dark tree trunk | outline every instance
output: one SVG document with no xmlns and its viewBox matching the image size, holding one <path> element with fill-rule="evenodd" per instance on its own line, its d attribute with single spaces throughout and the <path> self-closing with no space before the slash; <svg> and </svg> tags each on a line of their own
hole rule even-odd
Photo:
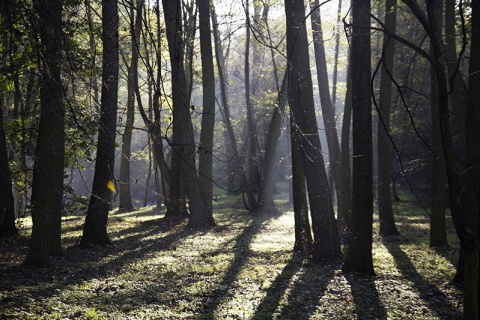
<svg viewBox="0 0 480 320">
<path fill-rule="evenodd" d="M 342 192 L 342 187 L 340 167 L 340 147 L 336 125 L 335 112 L 330 95 L 328 75 L 325 53 L 322 24 L 321 20 L 319 0 L 311 1 L 312 16 L 311 14 L 311 20 L 313 33 L 315 57 L 317 73 L 317 80 L 319 88 L 320 102 L 322 110 L 324 124 L 328 147 L 328 156 L 332 175 L 334 182 L 330 184 L 330 188 L 335 189 L 338 203 L 344 203 Z M 345 211 L 345 206 L 339 205 L 337 211 L 341 209 Z M 344 212 L 337 214 L 343 217 L 346 213 Z"/>
<path fill-rule="evenodd" d="M 178 180 L 179 182 L 183 180 L 189 204 L 190 215 L 189 226 L 194 228 L 214 225 L 214 221 L 206 209 L 198 179 L 195 164 L 195 148 L 194 135 L 187 92 L 185 73 L 183 62 L 183 55 L 181 39 L 182 32 L 181 21 L 181 6 L 179 0 L 174 1 L 162 0 L 163 4 L 166 24 L 166 30 L 170 56 L 170 60 L 172 71 L 172 89 L 173 111 L 173 160 L 175 163 L 175 156 L 179 157 L 179 174 L 175 176 L 175 171 L 172 170 L 171 181 Z M 173 169 L 174 163 L 171 164 Z"/>
<path fill-rule="evenodd" d="M 375 275 L 372 256 L 373 208 L 372 154 L 372 143 L 371 74 L 370 20 L 370 0 L 353 0 L 352 5 L 352 17 L 351 60 L 353 111 L 353 169 L 352 230 L 349 240 L 349 246 L 343 268 L 344 272 L 358 272 L 370 275 Z"/>
<path fill-rule="evenodd" d="M 108 212 L 110 208 L 112 191 L 109 187 L 113 182 L 114 178 L 115 144 L 117 110 L 119 61 L 118 46 L 118 3 L 114 0 L 102 0 L 102 23 L 103 58 L 101 108 L 98 135 L 97 152 L 93 185 L 81 241 L 82 246 L 107 244 L 111 244 L 107 231 Z"/>
<path fill-rule="evenodd" d="M 256 125 L 254 119 L 254 111 L 252 101 L 250 78 L 250 47 L 251 41 L 249 7 L 249 1 L 247 0 L 245 4 L 246 16 L 246 40 L 245 63 L 244 67 L 245 75 L 245 101 L 247 117 L 247 126 L 248 130 L 247 139 L 248 146 L 247 159 L 247 179 L 245 189 L 245 193 L 247 196 L 247 210 L 254 211 L 258 209 L 258 202 L 257 195 L 259 180 L 257 146 L 257 134 Z"/>
<path fill-rule="evenodd" d="M 299 146 L 299 132 L 295 124 L 291 121 L 290 129 L 291 131 L 291 142 L 292 172 L 293 198 L 293 202 L 295 225 L 295 236 L 294 251 L 301 252 L 305 257 L 310 258 L 312 255 L 312 246 L 313 242 L 310 225 L 305 178 L 305 173 L 302 161 L 302 157 Z"/>
<path fill-rule="evenodd" d="M 313 89 L 308 51 L 308 42 L 305 22 L 305 8 L 302 0 L 285 0 L 285 7 L 287 26 L 287 50 L 289 81 L 289 98 L 293 125 L 299 128 L 298 142 L 302 157 L 302 161 L 306 175 L 307 186 L 314 238 L 314 258 L 319 259 L 327 259 L 337 257 L 340 253 L 340 248 L 333 208 L 331 201 L 327 178 L 318 131 L 313 95 Z"/>
<path fill-rule="evenodd" d="M 389 76 L 393 71 L 395 49 L 393 40 L 385 34 L 383 41 L 383 62 L 380 83 L 378 127 L 377 137 L 378 141 L 378 176 L 377 180 L 378 194 L 378 206 L 380 222 L 380 235 L 386 237 L 399 236 L 400 234 L 396 228 L 392 205 L 391 186 L 391 142 L 389 137 L 390 131 L 390 112 L 392 100 L 392 82 Z M 396 27 L 396 14 L 397 0 L 387 0 L 385 4 L 385 25 L 388 30 L 395 33 Z"/>
<path fill-rule="evenodd" d="M 47 264 L 49 256 L 62 254 L 61 239 L 61 224 L 65 146 L 65 131 L 64 127 L 65 107 L 63 100 L 63 89 L 61 80 L 62 42 L 62 1 L 35 1 L 35 7 L 42 27 L 40 31 L 42 50 L 42 83 L 40 95 L 41 110 L 37 143 L 35 154 L 35 159 L 32 190 L 32 214 L 33 226 L 30 246 L 26 261 L 28 265 L 43 266 Z"/>
<path fill-rule="evenodd" d="M 210 22 L 210 9 L 209 0 L 197 0 L 197 5 L 199 12 L 200 42 L 201 48 L 202 70 L 203 98 L 203 105 L 199 151 L 199 182 L 208 214 L 212 220 L 213 178 L 212 159 L 213 161 L 213 143 L 215 120 L 215 84 Z"/>
<path fill-rule="evenodd" d="M 472 1 L 471 41 L 468 86 L 467 121 L 466 125 L 467 129 L 466 142 L 466 167 L 468 171 L 465 177 L 465 190 L 464 194 L 465 208 L 465 216 L 464 220 L 465 234 L 465 245 L 464 249 L 465 255 L 464 292 L 464 319 L 479 319 L 479 249 L 480 197 L 480 92 L 480 5 L 479 1 Z"/>
<path fill-rule="evenodd" d="M 341 140 L 341 185 L 344 203 L 338 205 L 346 207 L 338 211 L 338 224 L 339 232 L 342 238 L 342 240 L 348 238 L 348 236 L 351 231 L 351 224 L 352 194 L 351 161 L 350 139 L 352 115 L 352 88 L 351 65 L 350 61 L 347 70 L 347 88 L 345 100 L 342 125 Z"/>
<path fill-rule="evenodd" d="M 0 237 L 8 237 L 17 235 L 18 231 L 15 225 L 14 198 L 12 192 L 12 184 L 7 152 L 6 137 L 3 121 L 4 99 L 3 94 L 0 94 L 0 195 L 2 195 L 0 198 Z"/>
</svg>

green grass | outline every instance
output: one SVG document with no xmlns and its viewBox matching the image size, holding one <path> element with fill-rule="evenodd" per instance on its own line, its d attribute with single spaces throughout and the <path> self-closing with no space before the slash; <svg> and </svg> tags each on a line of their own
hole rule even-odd
<svg viewBox="0 0 480 320">
<path fill-rule="evenodd" d="M 452 248 L 434 249 L 428 248 L 428 219 L 420 209 L 408 203 L 396 204 L 397 225 L 403 236 L 402 241 L 384 243 L 375 231 L 373 252 L 376 276 L 367 278 L 341 272 L 341 261 L 318 265 L 292 253 L 294 238 L 293 214 L 290 210 L 276 217 L 251 216 L 242 209 L 240 199 L 221 195 L 217 201 L 214 215 L 218 227 L 194 231 L 186 228 L 186 223 L 172 224 L 162 220 L 164 212 L 154 207 L 127 213 L 112 213 L 109 220 L 109 233 L 115 246 L 82 249 L 78 247 L 84 217 L 70 216 L 63 219 L 65 256 L 53 258 L 50 268 L 32 268 L 21 265 L 28 249 L 29 221 L 23 221 L 22 237 L 15 240 L 0 240 L 0 318 L 15 319 L 456 319 L 462 316 L 461 292 L 450 283 L 455 271 L 454 265 L 458 252 L 451 225 L 448 230 Z M 379 219 L 375 219 L 376 231 Z"/>
</svg>

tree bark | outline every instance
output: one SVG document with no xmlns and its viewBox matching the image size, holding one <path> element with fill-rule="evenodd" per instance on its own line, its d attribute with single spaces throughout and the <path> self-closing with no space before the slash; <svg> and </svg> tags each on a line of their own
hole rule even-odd
<svg viewBox="0 0 480 320">
<path fill-rule="evenodd" d="M 313 95 L 313 90 L 308 51 L 308 42 L 305 22 L 305 9 L 302 0 L 285 0 L 285 8 L 287 24 L 287 52 L 289 79 L 289 96 L 293 125 L 298 127 L 299 133 L 298 141 L 302 156 L 302 161 L 306 175 L 308 194 L 314 239 L 314 258 L 319 259 L 329 259 L 340 255 L 340 249 L 333 208 L 331 201 L 317 125 Z"/>
<path fill-rule="evenodd" d="M 244 64 L 245 80 L 245 101 L 247 116 L 247 126 L 248 130 L 247 139 L 248 143 L 247 164 L 248 171 L 246 184 L 245 188 L 245 192 L 247 196 L 247 210 L 254 211 L 258 209 L 258 200 L 256 196 L 258 189 L 258 182 L 259 175 L 258 171 L 257 138 L 257 134 L 256 125 L 254 119 L 254 111 L 252 101 L 250 78 L 250 49 L 251 41 L 249 7 L 249 1 L 246 0 L 245 4 L 246 24 L 245 65 Z"/>
<path fill-rule="evenodd" d="M 336 126 L 335 113 L 330 94 L 327 67 L 325 53 L 325 47 L 323 41 L 323 33 L 320 12 L 319 0 L 314 0 L 310 2 L 311 12 L 311 19 L 313 35 L 313 40 L 317 73 L 317 79 L 324 124 L 328 147 L 330 168 L 334 179 L 334 184 L 330 185 L 330 188 L 335 188 L 338 204 L 343 203 L 342 186 L 340 168 L 340 147 L 338 139 L 338 135 Z M 345 210 L 345 206 L 339 205 L 338 209 Z M 344 215 L 347 213 L 343 212 L 338 215 Z"/>
<path fill-rule="evenodd" d="M 203 98 L 203 104 L 199 150 L 199 182 L 208 214 L 212 220 L 213 178 L 212 162 L 213 152 L 213 143 L 215 120 L 215 84 L 213 58 L 211 41 L 210 14 L 209 0 L 197 0 L 197 5 L 199 12 L 200 42 L 201 48 L 202 70 Z"/>
<path fill-rule="evenodd" d="M 291 136 L 292 177 L 293 193 L 293 202 L 295 225 L 295 236 L 294 251 L 301 252 L 305 257 L 310 258 L 312 255 L 312 248 L 313 242 L 310 225 L 305 178 L 305 173 L 302 161 L 302 157 L 299 145 L 299 132 L 295 124 L 292 120 L 290 124 Z"/>
<path fill-rule="evenodd" d="M 468 84 L 467 121 L 466 126 L 467 130 L 466 141 L 466 167 L 468 171 L 465 177 L 465 189 L 464 193 L 465 211 L 464 225 L 465 229 L 465 250 L 464 307 L 464 319 L 478 319 L 479 315 L 479 244 L 480 202 L 480 139 L 478 138 L 480 134 L 480 22 L 480 3 L 477 1 L 472 1 L 471 39 Z"/>
<path fill-rule="evenodd" d="M 220 88 L 221 106 L 220 110 L 227 133 L 227 140 L 226 144 L 227 148 L 227 154 L 231 156 L 231 159 L 228 159 L 227 169 L 228 181 L 228 192 L 233 193 L 238 191 L 243 183 L 243 170 L 240 165 L 240 159 L 235 135 L 231 121 L 230 110 L 228 100 L 226 72 L 225 69 L 225 58 L 220 38 L 220 34 L 218 28 L 218 23 L 213 1 L 210 4 L 211 8 L 213 33 L 215 44 L 215 55 L 219 81 Z"/>
<path fill-rule="evenodd" d="M 194 228 L 210 226 L 214 225 L 214 221 L 208 213 L 201 192 L 194 160 L 195 150 L 194 134 L 190 113 L 190 107 L 187 95 L 185 72 L 183 64 L 183 60 L 181 14 L 180 0 L 173 1 L 163 0 L 163 4 L 165 19 L 167 37 L 170 55 L 170 60 L 172 71 L 172 89 L 173 111 L 173 133 L 174 137 L 172 140 L 173 157 L 179 157 L 179 162 L 181 171 L 176 176 L 174 170 L 170 181 L 183 179 L 186 192 L 189 203 L 190 217 L 188 226 Z"/>
<path fill-rule="evenodd" d="M 40 95 L 41 110 L 37 143 L 36 147 L 32 191 L 32 218 L 33 224 L 31 240 L 28 254 L 25 263 L 29 265 L 40 266 L 45 266 L 48 262 L 50 255 L 59 255 L 63 253 L 61 243 L 61 223 L 63 192 L 63 184 L 65 149 L 65 130 L 64 126 L 65 110 L 65 105 L 63 101 L 63 90 L 61 78 L 62 50 L 62 1 L 45 1 L 39 0 L 34 3 L 42 27 L 40 31 L 42 50 L 42 83 Z"/>
<path fill-rule="evenodd" d="M 384 34 L 383 43 L 383 63 L 381 71 L 378 118 L 377 134 L 378 144 L 378 176 L 377 180 L 378 196 L 378 206 L 380 222 L 380 235 L 384 237 L 392 237 L 401 235 L 396 228 L 392 205 L 391 186 L 391 151 L 389 133 L 390 135 L 390 112 L 392 100 L 392 82 L 389 76 L 393 71 L 395 47 L 392 39 L 388 35 Z M 385 4 L 385 25 L 391 32 L 396 33 L 396 14 L 397 0 L 387 0 Z"/>
<path fill-rule="evenodd" d="M 119 58 L 118 45 L 118 25 L 119 21 L 118 12 L 118 3 L 114 0 L 102 0 L 102 25 L 103 57 L 101 107 L 98 135 L 97 150 L 95 169 L 92 191 L 87 212 L 83 233 L 80 244 L 83 246 L 111 244 L 107 231 L 108 212 L 110 208 L 112 191 L 109 187 L 113 182 L 114 178 L 115 146 L 118 91 Z"/>
<path fill-rule="evenodd" d="M 353 0 L 352 5 L 352 22 L 351 57 L 353 120 L 352 134 L 353 138 L 353 172 L 352 231 L 349 240 L 349 246 L 343 268 L 344 272 L 357 272 L 371 275 L 375 274 L 373 266 L 372 252 L 373 212 L 372 151 L 372 142 L 371 77 L 371 39 L 369 30 L 370 26 L 370 0 Z"/>
<path fill-rule="evenodd" d="M 288 78 L 288 74 L 286 71 L 282 82 L 282 86 L 277 98 L 277 105 L 273 112 L 272 118 L 267 133 L 267 137 L 265 145 L 265 150 L 262 180 L 262 185 L 259 196 L 259 207 L 257 211 L 267 213 L 277 213 L 273 199 L 274 187 L 275 159 L 275 155 L 282 128 L 287 100 Z"/>
<path fill-rule="evenodd" d="M 9 237 L 17 235 L 18 231 L 15 225 L 14 200 L 12 190 L 12 183 L 10 170 L 8 160 L 6 137 L 3 120 L 4 100 L 4 95 L 0 93 L 0 194 L 2 195 L 0 198 L 0 238 L 5 237 Z"/>
</svg>

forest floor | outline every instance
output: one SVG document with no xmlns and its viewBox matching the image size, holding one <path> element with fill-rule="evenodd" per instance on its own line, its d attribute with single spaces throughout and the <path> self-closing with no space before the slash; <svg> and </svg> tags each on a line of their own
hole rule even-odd
<svg viewBox="0 0 480 320">
<path fill-rule="evenodd" d="M 0 240 L 0 319 L 460 319 L 462 315 L 461 291 L 451 283 L 459 250 L 450 225 L 449 230 L 450 248 L 434 249 L 428 247 L 428 218 L 422 210 L 404 201 L 395 205 L 397 224 L 403 237 L 400 241 L 383 241 L 378 235 L 378 219 L 375 220 L 373 252 L 376 277 L 368 277 L 341 273 L 341 261 L 321 264 L 311 262 L 293 253 L 294 233 L 293 212 L 286 210 L 281 215 L 272 217 L 248 215 L 239 202 L 231 198 L 220 200 L 237 203 L 217 203 L 214 215 L 218 227 L 198 231 L 186 229 L 186 222 L 172 224 L 165 221 L 161 209 L 149 208 L 127 213 L 114 213 L 110 215 L 108 230 L 114 246 L 83 249 L 78 246 L 84 216 L 64 216 L 63 231 L 64 256 L 53 258 L 49 268 L 33 268 L 22 265 L 28 248 L 29 226 L 26 221 L 18 239 Z"/>
</svg>

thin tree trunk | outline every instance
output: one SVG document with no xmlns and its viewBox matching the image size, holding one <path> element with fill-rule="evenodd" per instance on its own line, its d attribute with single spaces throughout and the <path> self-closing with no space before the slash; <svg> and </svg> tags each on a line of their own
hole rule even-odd
<svg viewBox="0 0 480 320">
<path fill-rule="evenodd" d="M 381 69 L 380 90 L 379 99 L 377 135 L 378 142 L 378 176 L 377 180 L 378 196 L 378 206 L 380 222 L 380 235 L 384 237 L 392 237 L 400 235 L 395 224 L 392 202 L 391 189 L 391 151 L 389 133 L 390 135 L 390 112 L 392 100 L 392 82 L 389 76 L 393 71 L 395 49 L 393 40 L 385 34 L 383 40 L 382 65 Z M 396 14 L 397 0 L 387 0 L 385 4 L 385 24 L 387 29 L 394 33 L 396 32 Z"/>
<path fill-rule="evenodd" d="M 261 212 L 270 213 L 277 213 L 273 199 L 274 187 L 275 159 L 275 155 L 282 128 L 287 100 L 288 78 L 288 74 L 286 71 L 282 82 L 282 86 L 277 98 L 277 106 L 274 110 L 267 134 L 264 159 L 261 191 L 259 197 L 259 206 L 258 210 Z"/>
<path fill-rule="evenodd" d="M 239 190 L 243 183 L 240 178 L 243 177 L 242 171 L 243 170 L 240 165 L 240 160 L 237 143 L 231 120 L 227 89 L 227 82 L 225 68 L 225 57 L 220 39 L 220 34 L 218 28 L 218 23 L 213 1 L 212 3 L 210 1 L 212 22 L 213 35 L 215 43 L 215 55 L 219 81 L 220 86 L 221 108 L 220 110 L 227 133 L 227 154 L 231 156 L 231 159 L 228 159 L 227 169 L 227 173 L 229 177 L 228 182 L 228 191 L 231 193 Z"/>
<path fill-rule="evenodd" d="M 12 186 L 11 175 L 8 160 L 6 137 L 3 120 L 4 100 L 4 96 L 3 92 L 0 96 L 0 194 L 2 195 L 0 198 L 0 238 L 14 236 L 18 234 L 18 231 L 15 225 L 15 221 L 14 200 L 12 192 Z"/>
<path fill-rule="evenodd" d="M 339 208 L 338 213 L 338 223 L 339 233 L 342 239 L 347 238 L 349 233 L 351 232 L 351 225 L 352 191 L 351 166 L 350 137 L 351 129 L 350 131 L 352 116 L 352 88 L 351 65 L 350 62 L 347 68 L 347 88 L 345 100 L 342 124 L 341 141 L 341 187 L 344 200 L 343 203 L 338 203 Z M 345 208 L 340 208 L 341 206 Z"/>
<path fill-rule="evenodd" d="M 114 178 L 115 144 L 117 111 L 119 62 L 118 41 L 118 3 L 114 0 L 102 0 L 102 24 L 103 28 L 102 35 L 104 56 L 103 60 L 101 106 L 101 113 L 99 123 L 97 150 L 95 169 L 92 191 L 89 204 L 81 241 L 81 246 L 111 244 L 107 231 L 108 212 L 110 208 L 112 191 L 111 187 Z"/>
<path fill-rule="evenodd" d="M 211 41 L 210 14 L 209 0 L 197 0 L 197 5 L 199 12 L 200 42 L 201 48 L 202 70 L 203 98 L 203 104 L 199 150 L 199 182 L 206 208 L 208 214 L 212 220 L 213 180 L 213 171 L 212 167 L 213 159 L 213 143 L 215 120 L 215 84 L 213 58 Z"/>
<path fill-rule="evenodd" d="M 329 161 L 332 174 L 335 182 L 329 186 L 333 189 L 335 187 L 338 204 L 344 202 L 342 194 L 340 167 L 340 148 L 335 118 L 335 112 L 330 95 L 327 67 L 325 55 L 325 47 L 323 41 L 323 35 L 321 18 L 319 0 L 314 0 L 310 2 L 311 10 L 311 20 L 313 33 L 315 57 L 317 72 L 317 80 L 319 88 L 320 99 L 329 153 Z M 343 209 L 346 207 L 340 206 L 339 208 Z M 345 215 L 345 212 L 342 213 L 338 215 Z"/>
<path fill-rule="evenodd" d="M 247 137 L 248 145 L 247 162 L 248 172 L 245 192 L 247 196 L 247 209 L 250 211 L 255 211 L 258 207 L 258 202 L 255 196 L 258 187 L 257 178 L 257 167 L 258 163 L 257 154 L 257 132 L 254 117 L 254 113 L 252 101 L 250 78 L 250 49 L 251 41 L 249 9 L 249 1 L 246 0 L 245 4 L 246 24 L 246 47 L 244 63 L 245 81 L 245 100 L 247 116 L 247 126 L 248 130 Z"/>
<path fill-rule="evenodd" d="M 122 138 L 122 150 L 120 168 L 120 201 L 119 206 L 121 210 L 130 211 L 134 209 L 132 204 L 131 195 L 130 159 L 131 155 L 131 147 L 133 128 L 135 116 L 135 98 L 134 77 L 138 77 L 138 68 L 139 48 L 140 34 L 142 23 L 142 14 L 144 2 L 143 0 L 137 0 L 135 8 L 132 3 L 130 15 L 131 23 L 131 47 L 132 53 L 130 66 L 128 68 L 127 84 L 128 88 L 127 99 L 127 114 L 124 132 Z"/>
<path fill-rule="evenodd" d="M 291 142 L 292 172 L 293 198 L 293 202 L 295 225 L 295 236 L 294 251 L 301 252 L 305 257 L 310 258 L 312 255 L 312 248 L 313 242 L 308 213 L 309 215 L 305 178 L 305 173 L 302 161 L 302 157 L 299 144 L 299 132 L 295 124 L 292 120 L 290 125 L 291 135 Z"/>
</svg>

